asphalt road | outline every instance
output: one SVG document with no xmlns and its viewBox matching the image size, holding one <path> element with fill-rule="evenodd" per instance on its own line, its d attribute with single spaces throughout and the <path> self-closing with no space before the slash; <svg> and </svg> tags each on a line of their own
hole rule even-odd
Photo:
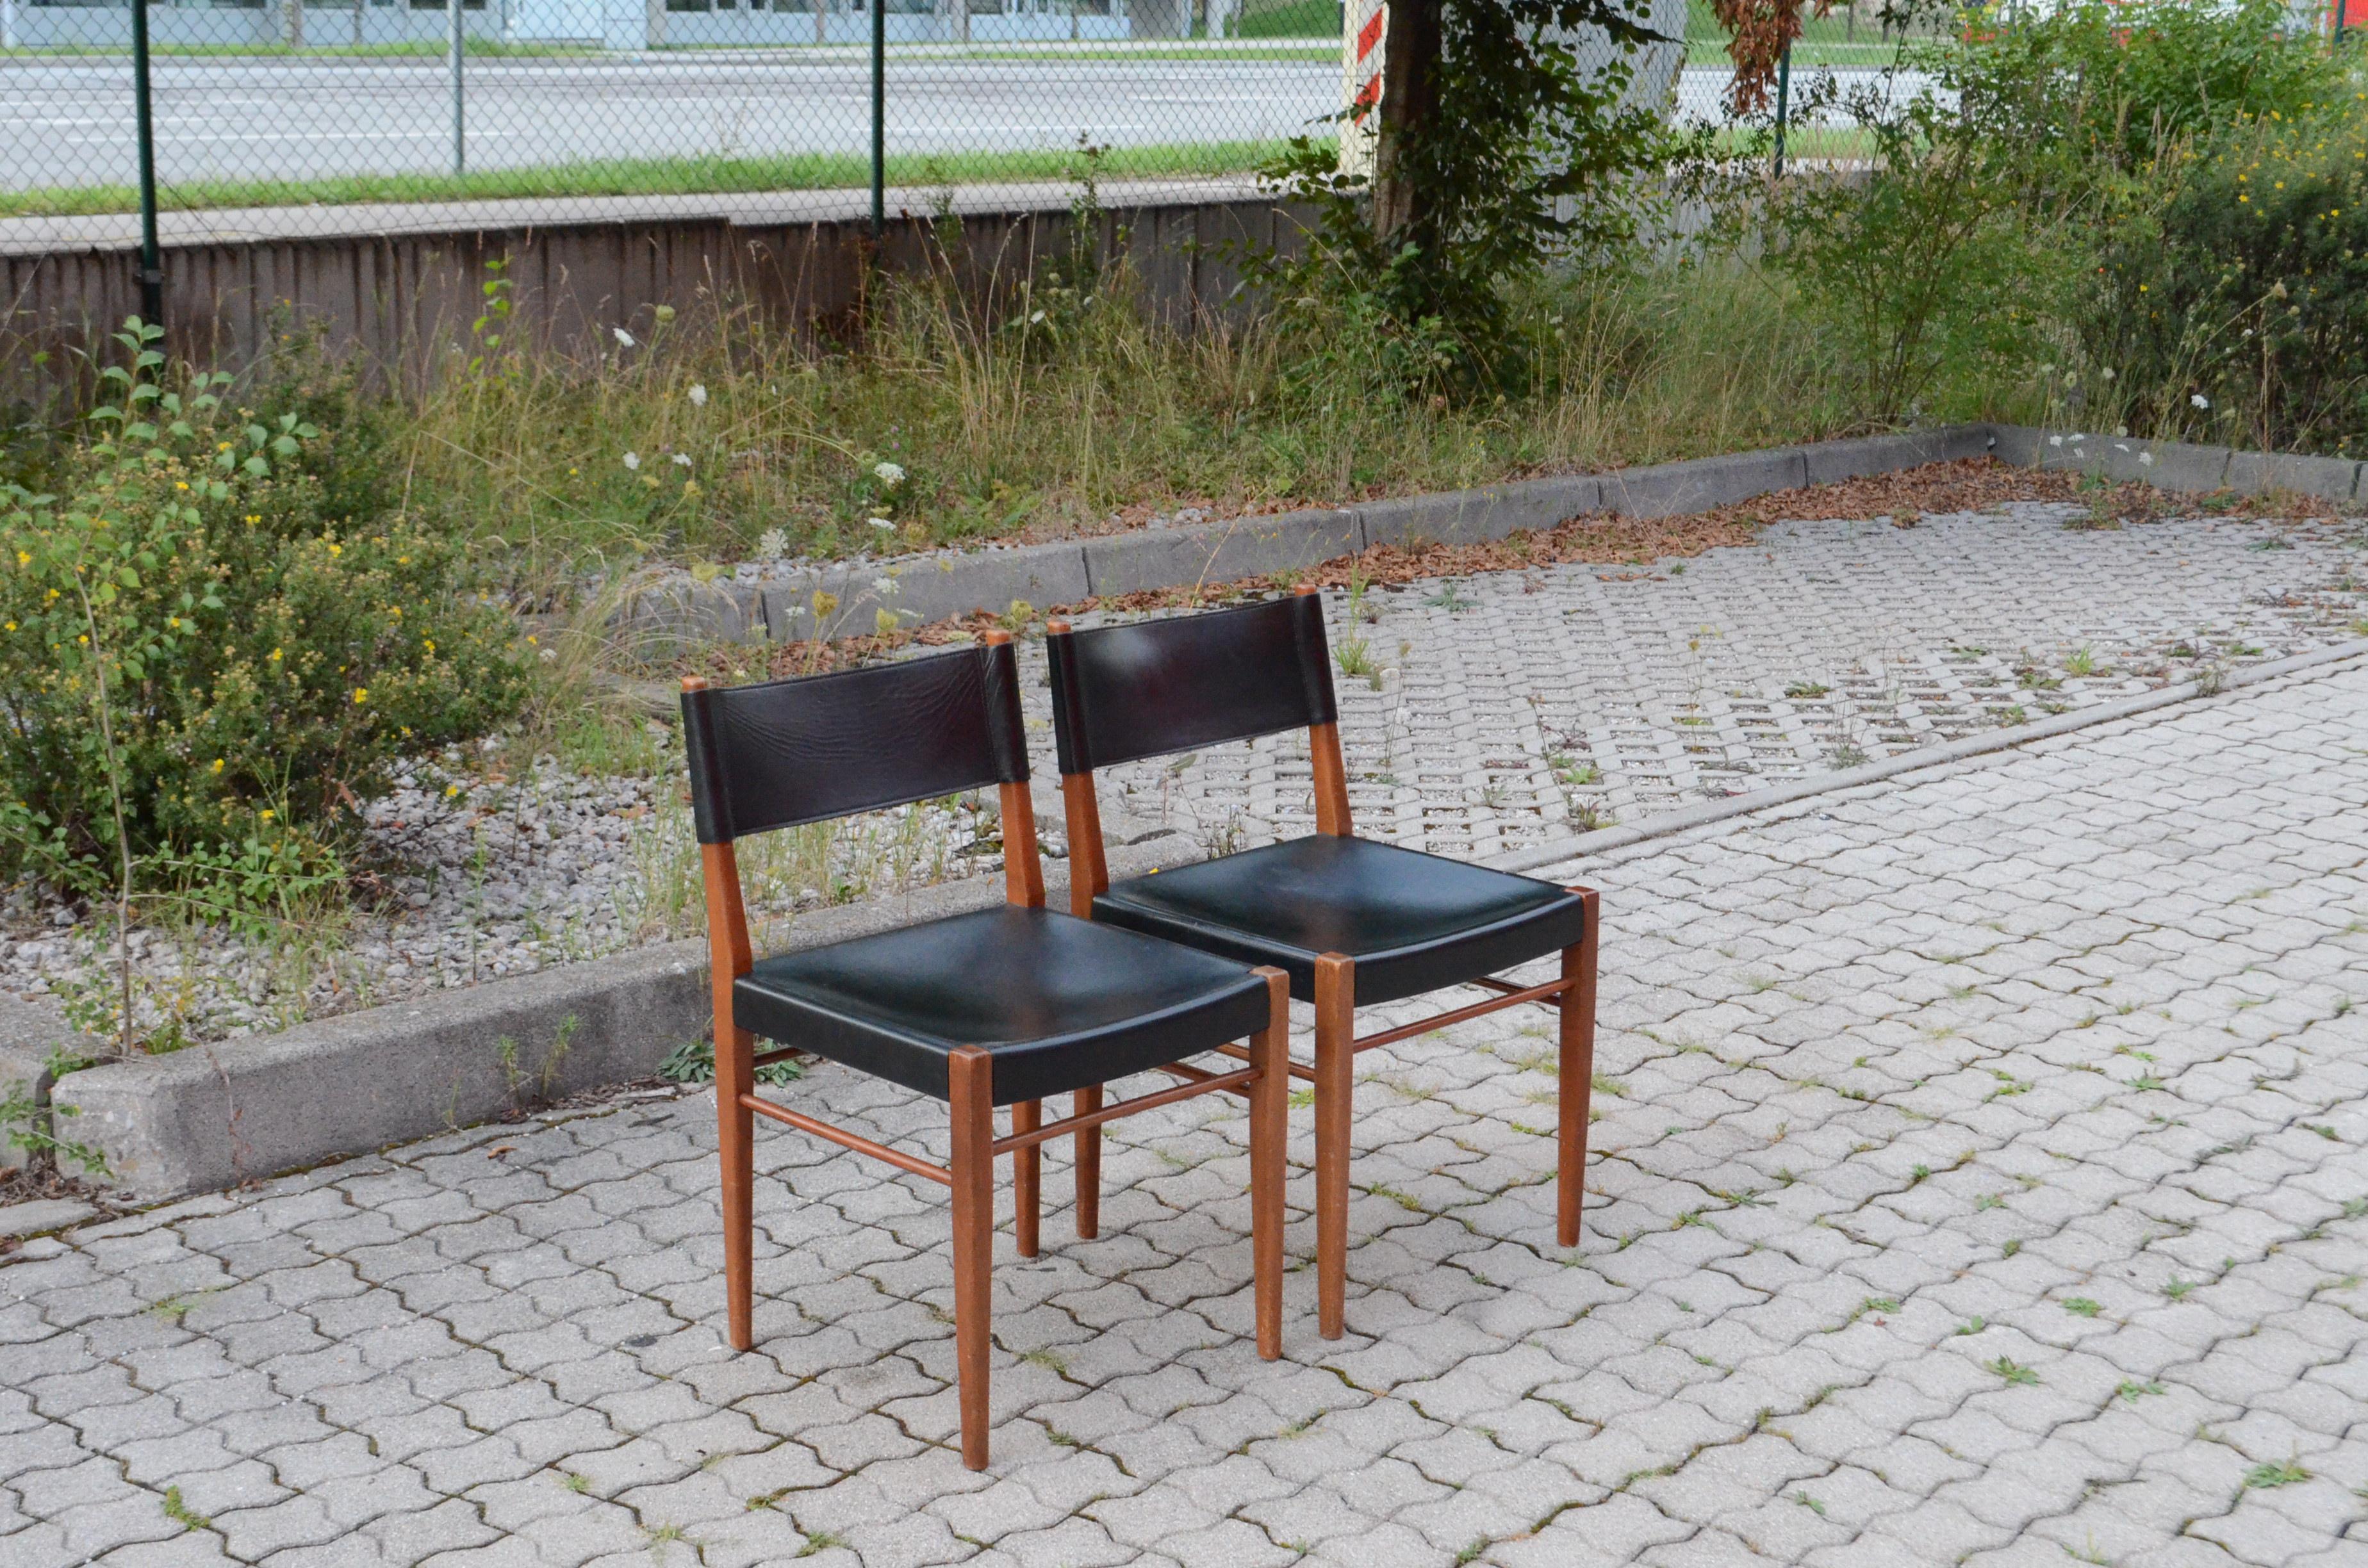
<svg viewBox="0 0 2368 1568">
<path fill-rule="evenodd" d="M 870 68 L 860 62 L 662 60 L 468 61 L 463 116 L 469 165 L 482 169 L 613 158 L 865 152 L 870 145 Z M 1287 136 L 1336 107 L 1340 75 L 1335 64 L 1223 60 L 892 60 L 888 68 L 886 142 L 893 153 L 987 152 L 1067 147 L 1082 133 L 1116 145 Z M 167 183 L 450 170 L 453 93 L 442 62 L 160 62 L 154 74 L 159 176 Z M 135 174 L 129 73 L 118 63 L 0 69 L 0 187 L 18 189 L 128 183 Z"/>
<path fill-rule="evenodd" d="M 869 66 L 840 52 L 830 57 L 472 60 L 466 63 L 464 128 L 470 168 L 518 167 L 596 159 L 825 153 L 860 154 L 869 147 Z M 892 57 L 888 66 L 886 142 L 893 154 L 1066 148 L 1081 134 L 1115 145 L 1260 139 L 1296 133 L 1338 105 L 1340 75 L 1331 61 Z M 166 185 L 214 180 L 305 179 L 359 174 L 449 173 L 453 156 L 452 85 L 439 60 L 160 60 L 154 70 L 158 175 Z M 120 59 L 0 63 L 0 190 L 131 184 L 135 176 L 130 71 Z M 1722 66 L 1687 70 L 1679 102 L 1696 111 L 1713 106 L 1728 75 Z"/>
</svg>

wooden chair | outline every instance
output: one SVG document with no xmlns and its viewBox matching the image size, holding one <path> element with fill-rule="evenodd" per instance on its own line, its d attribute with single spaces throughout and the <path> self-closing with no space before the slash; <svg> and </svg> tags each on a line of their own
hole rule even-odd
<svg viewBox="0 0 2368 1568">
<path fill-rule="evenodd" d="M 1248 1099 L 1256 1334 L 1260 1357 L 1279 1357 L 1288 1004 L 1284 975 L 1045 909 L 1013 653 L 1001 631 L 974 647 L 882 666 L 723 689 L 687 677 L 682 699 L 695 824 L 702 852 L 711 941 L 729 1337 L 734 1348 L 751 1347 L 752 1117 L 762 1116 L 951 1187 L 958 1384 L 963 1463 L 985 1467 L 995 1157 L 1014 1156 L 1019 1252 L 1038 1253 L 1041 1145 L 1056 1136 L 1095 1134 L 1106 1121 L 1211 1092 L 1230 1091 Z M 1002 906 L 753 961 L 734 843 L 757 833 L 957 792 L 991 782 L 999 785 L 1008 901 Z M 830 1125 L 755 1094 L 753 1068 L 803 1051 L 820 1055 L 947 1101 L 951 1123 L 951 1163 L 944 1166 Z M 1161 1069 L 1183 1082 L 1110 1105 L 1101 1099 L 1107 1081 Z M 1092 1235 L 1099 1166 L 1080 1170 L 1079 1234 Z M 1247 1068 L 1212 1073 L 1181 1059 L 1229 1046 Z M 1041 1119 L 1043 1096 L 1072 1094 L 1076 1114 L 1048 1126 Z M 994 1110 L 1011 1105 L 1010 1133 L 996 1138 Z M 757 1053 L 757 1035 L 785 1046 Z"/>
<path fill-rule="evenodd" d="M 1343 1333 L 1353 1054 L 1525 1002 L 1559 1010 L 1558 1242 L 1577 1244 L 1591 1071 L 1597 971 L 1598 895 L 1353 836 L 1320 600 L 1306 587 L 1296 595 L 1245 608 L 1081 631 L 1053 621 L 1048 636 L 1059 758 L 1070 844 L 1074 913 L 1288 973 L 1292 993 L 1315 1008 L 1314 1067 L 1291 1062 L 1290 1072 L 1315 1084 L 1319 1325 L 1326 1339 Z M 1309 731 L 1316 835 L 1110 884 L 1092 774 L 1096 768 L 1304 726 Z M 1359 1039 L 1354 1035 L 1354 1008 L 1462 984 L 1498 993 L 1488 1000 Z M 1492 971 L 1558 952 L 1560 976 L 1539 985 L 1516 985 Z M 1093 1168 L 1081 1148 L 1078 1171 Z"/>
</svg>

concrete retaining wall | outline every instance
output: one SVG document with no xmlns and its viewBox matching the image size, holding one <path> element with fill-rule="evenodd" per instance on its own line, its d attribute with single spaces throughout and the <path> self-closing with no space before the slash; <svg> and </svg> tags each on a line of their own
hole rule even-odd
<svg viewBox="0 0 2368 1568">
<path fill-rule="evenodd" d="M 803 192 L 779 196 L 654 200 L 649 215 L 542 222 L 501 218 L 531 203 L 453 204 L 440 229 L 211 238 L 165 246 L 166 346 L 174 358 L 237 371 L 290 326 L 318 328 L 329 351 L 419 388 L 477 350 L 469 334 L 493 267 L 510 283 L 511 335 L 536 351 L 581 356 L 607 346 L 620 324 L 646 338 L 653 311 L 664 305 L 687 317 L 721 308 L 751 308 L 774 325 L 796 329 L 848 317 L 871 278 L 870 222 L 844 197 L 823 193 L 838 213 L 812 219 Z M 0 409 L 84 367 L 84 357 L 140 308 L 135 243 L 128 238 L 86 245 L 0 248 Z M 1226 308 L 1238 274 L 1223 257 L 1232 241 L 1291 248 L 1299 230 L 1288 209 L 1264 199 L 1199 199 L 1186 187 L 1143 181 L 1139 201 L 1113 184 L 1101 242 L 1114 251 L 1121 234 L 1148 298 L 1179 318 Z M 959 212 L 958 279 L 975 297 L 992 298 L 1033 273 L 1039 257 L 1067 254 L 1072 187 L 1049 182 L 988 192 L 993 207 Z M 916 273 L 940 258 L 936 221 L 906 213 L 893 221 L 881 256 L 885 267 Z M 226 223 L 292 222 L 273 209 L 222 216 Z M 403 209 L 375 210 L 389 226 L 413 221 Z"/>
</svg>

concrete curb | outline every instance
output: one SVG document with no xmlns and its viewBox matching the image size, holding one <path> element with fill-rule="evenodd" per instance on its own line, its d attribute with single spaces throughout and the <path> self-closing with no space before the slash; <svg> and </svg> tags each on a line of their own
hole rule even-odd
<svg viewBox="0 0 2368 1568">
<path fill-rule="evenodd" d="M 1382 544 L 1481 544 L 1598 512 L 1645 518 L 1681 516 L 1771 493 L 1988 452 L 1993 445 L 1991 426 L 1967 425 L 1614 471 L 1510 483 L 1463 491 L 1130 532 L 1041 545 L 927 554 L 885 562 L 826 566 L 759 582 L 695 580 L 687 571 L 659 574 L 630 595 L 612 624 L 647 657 L 700 642 L 734 642 L 871 632 L 882 610 L 911 625 L 985 610 L 1001 615 L 1021 601 L 1032 608 L 1147 590 L 1230 582 L 1309 568 Z M 826 616 L 814 609 L 817 592 L 837 601 Z"/>
<path fill-rule="evenodd" d="M 1909 773 L 2017 748 L 2102 723 L 2125 719 L 2291 675 L 2368 656 L 2368 638 L 2357 640 L 2227 673 L 2216 682 L 2190 680 L 2111 702 L 1906 753 L 1851 769 L 1813 776 L 1773 788 L 1736 795 L 1663 813 L 1632 825 L 1617 825 L 1558 840 L 1484 862 L 1500 870 L 1531 871 L 1614 850 L 1825 794 L 1886 780 Z"/>
<path fill-rule="evenodd" d="M 2018 466 L 2082 472 L 2185 493 L 2283 491 L 2340 502 L 2363 495 L 2362 461 L 2121 438 L 2017 426 L 1972 424 L 1363 503 L 1349 508 L 1309 510 L 972 552 L 940 551 L 885 562 L 825 566 L 761 582 L 697 581 L 685 572 L 660 573 L 630 595 L 612 624 L 648 658 L 700 642 L 735 642 L 871 632 L 883 611 L 910 626 L 985 610 L 995 614 L 1146 590 L 1231 582 L 1309 568 L 1381 544 L 1482 544 L 1596 512 L 1645 519 L 1687 515 L 1783 491 L 1986 454 Z M 817 592 L 837 601 L 827 616 L 814 611 Z"/>
<path fill-rule="evenodd" d="M 49 1092 L 55 1113 L 73 1116 L 72 1135 L 105 1154 L 108 1179 L 140 1200 L 179 1197 L 477 1123 L 605 1085 L 648 1077 L 677 1045 L 707 1036 L 710 1021 L 706 941 L 681 940 L 304 1024 L 286 1031 L 84 1069 L 60 1077 Z M 776 951 L 813 947 L 1001 903 L 1003 878 L 985 875 L 797 917 Z M 1112 870 L 1121 876 L 1201 858 L 1201 849 L 1178 834 L 1112 851 Z M 1047 868 L 1051 906 L 1067 906 L 1063 862 Z"/>
<path fill-rule="evenodd" d="M 22 1108 L 22 1115 L 0 1118 L 0 1176 L 22 1167 L 30 1150 L 17 1139 L 23 1133 L 41 1134 L 54 1131 L 51 1112 L 52 1062 L 59 1058 L 87 1058 L 99 1054 L 102 1048 L 73 1028 L 56 1006 L 0 996 L 0 1105 Z"/>
<path fill-rule="evenodd" d="M 2075 471 L 2120 481 L 2135 481 L 2181 493 L 2209 493 L 2225 490 L 2251 494 L 2281 491 L 2339 502 L 2360 497 L 2361 460 L 2248 451 L 2223 447 L 2145 441 L 2078 432 L 1999 425 L 1989 426 L 1997 457 L 2020 466 Z"/>
</svg>

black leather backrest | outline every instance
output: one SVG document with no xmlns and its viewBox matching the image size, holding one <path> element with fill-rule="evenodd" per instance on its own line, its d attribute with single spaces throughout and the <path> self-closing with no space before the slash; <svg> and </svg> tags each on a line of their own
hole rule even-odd
<svg viewBox="0 0 2368 1568">
<path fill-rule="evenodd" d="M 682 698 L 695 823 L 700 842 L 709 843 L 951 793 L 981 785 L 1026 780 L 1028 773 L 1014 651 L 1007 644 L 977 646 L 895 664 L 746 686 L 685 692 Z"/>
<path fill-rule="evenodd" d="M 1320 601 L 1313 594 L 1290 596 L 1247 607 L 1049 636 L 1059 767 L 1065 776 L 1146 757 L 1334 721 L 1337 715 Z"/>
</svg>

